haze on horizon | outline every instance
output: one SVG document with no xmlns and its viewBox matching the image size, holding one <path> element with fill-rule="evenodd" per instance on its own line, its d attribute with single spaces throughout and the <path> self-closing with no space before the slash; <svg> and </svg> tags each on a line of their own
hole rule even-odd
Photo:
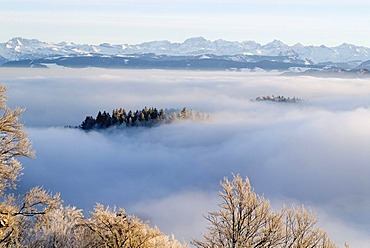
<svg viewBox="0 0 370 248">
<path fill-rule="evenodd" d="M 337 1 L 328 0 L 324 1 L 296 1 L 288 0 L 276 2 L 271 0 L 255 1 L 242 1 L 238 0 L 224 1 L 211 1 L 207 0 L 195 1 L 171 1 L 165 0 L 157 1 L 141 0 L 137 1 L 99 0 L 91 1 L 83 0 L 79 1 L 13 0 L 4 0 L 0 6 L 0 19 L 3 28 L 0 34 L 0 41 L 4 42 L 14 37 L 33 38 L 49 42 L 59 42 L 63 41 L 79 43 L 98 44 L 106 42 L 113 44 L 135 44 L 155 40 L 168 40 L 172 42 L 181 42 L 188 38 L 201 36 L 211 40 L 220 39 L 242 41 L 253 40 L 263 45 L 277 38 L 290 46 L 299 42 L 305 45 L 317 45 L 336 46 L 344 43 L 348 43 L 370 47 L 370 32 L 363 25 L 370 22 L 370 17 L 367 10 L 370 6 L 369 2 L 361 0 L 349 1 L 345 0 Z"/>
</svg>

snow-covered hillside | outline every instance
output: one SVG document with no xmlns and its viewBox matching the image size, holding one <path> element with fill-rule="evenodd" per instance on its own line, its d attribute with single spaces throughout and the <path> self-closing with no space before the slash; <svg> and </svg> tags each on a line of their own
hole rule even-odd
<svg viewBox="0 0 370 248">
<path fill-rule="evenodd" d="M 304 46 L 298 43 L 292 46 L 287 45 L 280 41 L 276 40 L 266 44 L 262 45 L 253 41 L 242 41 L 244 42 L 220 40 L 210 41 L 201 37 L 191 38 L 186 40 L 182 43 L 172 43 L 168 41 L 156 41 L 146 42 L 135 45 L 113 45 L 105 43 L 99 45 L 79 44 L 62 42 L 60 43 L 48 43 L 33 39 L 26 39 L 18 37 L 10 40 L 4 43 L 0 43 L 0 56 L 8 60 L 17 60 L 43 58 L 57 56 L 104 55 L 119 55 L 152 53 L 160 55 L 169 55 L 173 56 L 184 55 L 201 55 L 205 54 L 224 55 L 253 55 L 276 56 L 288 56 L 314 63 L 333 62 L 338 63 L 342 62 L 359 64 L 364 61 L 370 60 L 370 48 L 353 45 L 345 43 L 337 47 L 315 46 Z"/>
</svg>

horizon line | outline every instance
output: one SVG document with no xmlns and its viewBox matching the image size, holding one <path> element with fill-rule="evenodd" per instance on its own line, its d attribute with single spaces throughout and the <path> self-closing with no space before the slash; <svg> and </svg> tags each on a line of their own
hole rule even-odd
<svg viewBox="0 0 370 248">
<path fill-rule="evenodd" d="M 6 41 L 0 42 L 1 43 L 6 43 L 12 40 L 17 39 L 32 40 L 36 40 L 42 42 L 55 44 L 66 43 L 81 45 L 100 45 L 104 44 L 115 45 L 140 45 L 145 43 L 156 42 L 168 42 L 172 44 L 184 44 L 187 40 L 196 39 L 204 39 L 205 41 L 213 43 L 217 41 L 236 42 L 240 43 L 247 42 L 253 42 L 259 45 L 264 46 L 276 42 L 280 42 L 285 45 L 291 47 L 299 45 L 306 47 L 324 47 L 333 48 L 345 45 L 352 45 L 357 47 L 361 47 L 370 48 L 370 46 L 357 45 L 353 43 L 343 42 L 338 45 L 334 46 L 328 46 L 324 44 L 318 45 L 313 45 L 311 44 L 307 45 L 300 43 L 302 42 L 297 42 L 292 45 L 285 42 L 281 40 L 276 38 L 271 41 L 266 43 L 258 42 L 252 39 L 248 40 L 229 40 L 221 38 L 212 40 L 208 39 L 203 36 L 193 36 L 185 39 L 181 42 L 177 41 L 173 41 L 165 39 L 156 39 L 138 42 L 139 43 L 117 43 L 101 42 L 100 44 L 86 43 L 82 42 L 80 43 L 72 41 L 65 41 L 67 40 L 59 41 L 44 41 L 43 39 L 23 37 L 21 36 L 14 36 Z"/>
</svg>

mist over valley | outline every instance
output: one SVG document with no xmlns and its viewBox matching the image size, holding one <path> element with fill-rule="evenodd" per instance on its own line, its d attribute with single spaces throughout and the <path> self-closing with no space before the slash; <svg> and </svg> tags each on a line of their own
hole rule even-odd
<svg viewBox="0 0 370 248">
<path fill-rule="evenodd" d="M 370 237 L 366 232 L 370 227 L 367 221 L 370 217 L 368 212 L 370 187 L 368 183 L 370 134 L 368 126 L 370 119 L 369 105 L 370 81 L 366 79 L 350 79 L 302 77 L 285 77 L 275 73 L 208 71 L 122 70 L 113 70 L 92 68 L 78 69 L 57 68 L 45 69 L 34 69 L 0 68 L 1 81 L 6 83 L 9 107 L 22 107 L 26 109 L 22 119 L 37 155 L 35 159 L 21 159 L 25 168 L 18 189 L 23 192 L 38 184 L 54 192 L 61 192 L 65 205 L 73 205 L 88 211 L 98 202 L 123 207 L 129 212 L 149 221 L 168 234 L 174 233 L 177 239 L 188 241 L 206 231 L 203 216 L 207 211 L 217 208 L 219 183 L 224 177 L 231 177 L 232 173 L 249 177 L 256 192 L 265 196 L 275 208 L 294 202 L 309 207 L 319 214 L 320 223 L 338 244 L 348 242 L 354 247 L 365 247 L 370 244 Z M 140 109 L 149 107 L 181 109 L 185 107 L 207 113 L 212 117 L 205 121 L 184 120 L 154 127 L 111 128 L 86 132 L 79 129 L 64 128 L 69 125 L 78 126 L 87 115 L 95 116 L 99 110 L 111 111 L 118 108 Z M 294 103 L 263 101 L 250 101 L 256 97 L 272 95 L 303 99 Z"/>
</svg>

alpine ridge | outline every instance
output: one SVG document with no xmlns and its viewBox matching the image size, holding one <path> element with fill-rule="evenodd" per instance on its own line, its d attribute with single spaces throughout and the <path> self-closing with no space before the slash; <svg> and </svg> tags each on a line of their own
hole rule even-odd
<svg viewBox="0 0 370 248">
<path fill-rule="evenodd" d="M 126 44 L 113 44 L 103 43 L 98 45 L 69 43 L 65 42 L 55 43 L 51 43 L 40 41 L 36 39 L 27 39 L 19 37 L 15 37 L 6 42 L 0 44 L 0 64 L 5 61 L 12 61 L 74 56 L 125 56 L 131 54 L 148 54 L 172 56 L 188 56 L 211 55 L 223 56 L 226 55 L 247 55 L 270 56 L 284 56 L 305 61 L 306 64 L 335 63 L 346 63 L 355 67 L 366 61 L 370 60 L 370 48 L 344 43 L 336 47 L 318 46 L 305 46 L 299 43 L 290 46 L 278 40 L 263 45 L 253 41 L 229 41 L 220 39 L 212 41 L 206 39 L 202 37 L 195 37 L 187 39 L 181 43 L 174 43 L 166 40 L 162 41 L 152 41 L 134 45 Z"/>
</svg>

